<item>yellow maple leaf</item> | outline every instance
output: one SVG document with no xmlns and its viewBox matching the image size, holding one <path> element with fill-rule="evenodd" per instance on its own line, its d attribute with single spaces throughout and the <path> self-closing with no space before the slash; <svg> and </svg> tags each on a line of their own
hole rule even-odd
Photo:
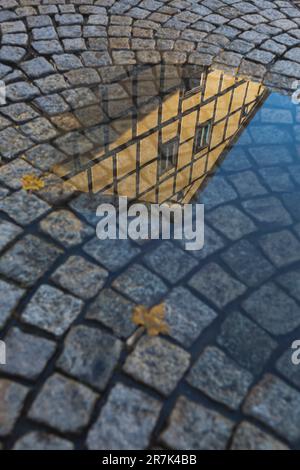
<svg viewBox="0 0 300 470">
<path fill-rule="evenodd" d="M 133 312 L 132 320 L 136 325 L 140 325 L 144 327 L 147 331 L 150 336 L 156 336 L 162 333 L 168 334 L 169 328 L 165 320 L 165 307 L 163 303 L 162 303 L 150 308 L 140 305 L 136 306 Z"/>
<path fill-rule="evenodd" d="M 22 188 L 27 191 L 37 191 L 43 188 L 44 188 L 45 184 L 43 180 L 35 175 L 33 174 L 27 174 L 23 176 L 21 180 Z"/>
</svg>

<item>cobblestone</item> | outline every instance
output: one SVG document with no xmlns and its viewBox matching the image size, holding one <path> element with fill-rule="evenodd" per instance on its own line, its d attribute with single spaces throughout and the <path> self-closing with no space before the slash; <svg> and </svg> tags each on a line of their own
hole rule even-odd
<svg viewBox="0 0 300 470">
<path fill-rule="evenodd" d="M 256 324 L 240 313 L 236 312 L 233 312 L 226 318 L 221 327 L 220 334 L 217 339 L 218 344 L 225 349 L 236 362 L 250 371 L 254 374 L 258 374 L 263 369 L 264 365 L 268 360 L 278 344 L 263 330 L 256 325 Z"/>
<path fill-rule="evenodd" d="M 76 326 L 71 329 L 65 341 L 65 346 L 63 351 L 57 362 L 58 367 L 68 374 L 100 390 L 104 390 L 112 374 L 113 370 L 118 362 L 121 351 L 122 344 L 119 340 L 108 334 L 97 329 L 81 326 Z"/>
<path fill-rule="evenodd" d="M 0 272 L 10 278 L 26 286 L 32 286 L 50 267 L 61 253 L 61 251 L 55 246 L 33 235 L 26 235 L 25 237 L 15 243 L 10 249 L 5 252 L 0 261 Z"/>
<path fill-rule="evenodd" d="M 135 450 L 144 449 L 149 443 L 151 434 L 153 430 L 161 409 L 160 402 L 141 391 L 118 383 L 114 387 L 111 391 L 107 401 L 102 410 L 97 420 L 89 432 L 87 442 L 88 448 L 92 450 L 105 450 L 109 447 L 112 450 Z M 144 426 L 139 426 L 142 421 Z"/>
<path fill-rule="evenodd" d="M 299 309 L 296 303 L 273 283 L 267 283 L 261 287 L 248 297 L 242 304 L 247 313 L 269 332 L 276 335 L 281 334 L 285 334 L 294 329 L 300 324 L 299 313 Z"/>
<path fill-rule="evenodd" d="M 82 306 L 82 302 L 74 297 L 63 293 L 63 292 L 49 285 L 42 285 L 37 291 L 22 314 L 22 320 L 27 323 L 36 326 L 57 336 L 63 334 L 80 313 Z"/>
<path fill-rule="evenodd" d="M 85 318 L 98 321 L 112 330 L 114 334 L 120 337 L 125 338 L 129 337 L 134 331 L 136 327 L 131 320 L 133 311 L 135 304 L 131 302 L 111 289 L 103 289 L 88 309 Z"/>
<path fill-rule="evenodd" d="M 294 262 L 299 261 L 300 257 L 300 242 L 296 239 L 292 233 L 286 230 L 282 231 L 265 235 L 260 239 L 260 244 L 264 252 L 277 267 L 280 267 L 288 265 Z"/>
<path fill-rule="evenodd" d="M 250 233 L 255 231 L 255 226 L 253 222 L 242 212 L 238 209 L 231 205 L 224 205 L 211 212 L 207 215 L 208 222 L 216 229 L 224 235 L 231 240 L 237 240 Z"/>
<path fill-rule="evenodd" d="M 133 264 L 113 282 L 113 286 L 119 291 L 129 296 L 133 301 L 147 305 L 155 304 L 167 291 L 166 285 L 156 276 L 139 264 Z"/>
<path fill-rule="evenodd" d="M 206 297 L 218 307 L 221 308 L 229 303 L 245 292 L 246 288 L 243 284 L 231 276 L 217 264 L 213 263 L 209 263 L 194 275 L 189 282 L 189 285 Z"/>
<path fill-rule="evenodd" d="M 189 366 L 190 356 L 187 352 L 162 338 L 153 338 L 143 337 L 138 343 L 134 350 L 125 362 L 124 368 L 125 372 L 165 395 L 170 394 L 184 374 Z"/>
<path fill-rule="evenodd" d="M 62 432 L 68 432 L 77 433 L 87 425 L 97 397 L 97 395 L 85 386 L 56 373 L 47 379 L 40 392 L 30 408 L 28 415 L 31 419 L 45 424 Z"/>
<path fill-rule="evenodd" d="M 245 403 L 244 408 L 245 412 L 250 415 L 255 417 L 273 429 L 280 435 L 286 438 L 291 442 L 299 439 L 299 429 L 298 425 L 299 415 L 299 404 L 300 396 L 298 392 L 278 378 L 272 375 L 268 374 L 253 388 Z"/>
<path fill-rule="evenodd" d="M 116 271 L 126 265 L 131 261 L 138 255 L 140 251 L 138 247 L 134 246 L 129 240 L 100 240 L 95 237 L 90 241 L 86 243 L 84 247 L 84 251 L 96 260 L 100 262 L 103 266 L 112 271 Z"/>
<path fill-rule="evenodd" d="M 225 449 L 233 427 L 233 423 L 229 420 L 213 410 L 208 409 L 191 401 L 184 397 L 180 397 L 177 402 L 173 411 L 171 414 L 169 423 L 167 427 L 163 432 L 160 439 L 169 447 L 180 450 L 220 450 Z"/>
<path fill-rule="evenodd" d="M 244 370 L 238 366 L 219 349 L 214 347 L 207 347 L 193 366 L 189 374 L 187 379 L 190 384 L 203 392 L 213 399 L 224 404 L 233 409 L 237 409 L 240 405 L 246 395 L 249 388 L 253 380 L 252 376 L 248 371 Z"/>
<path fill-rule="evenodd" d="M 260 284 L 271 276 L 275 271 L 272 265 L 268 262 L 266 258 L 262 256 L 255 246 L 246 240 L 241 240 L 224 252 L 222 257 L 225 262 L 232 270 L 242 282 L 249 286 L 255 286 Z"/>
<path fill-rule="evenodd" d="M 4 371 L 9 374 L 20 376 L 32 380 L 37 378 L 46 366 L 49 360 L 54 353 L 56 346 L 54 342 L 47 339 L 28 334 L 23 332 L 17 328 L 11 328 L 5 338 L 7 353 L 6 365 L 0 366 L 0 370 Z"/>
<path fill-rule="evenodd" d="M 10 284 L 0 279 L 0 327 L 3 328 L 6 322 L 10 315 L 14 310 L 25 291 L 22 289 L 12 284 Z"/>
<path fill-rule="evenodd" d="M 189 347 L 198 337 L 213 321 L 217 316 L 216 312 L 207 305 L 192 295 L 190 291 L 182 287 L 179 287 L 172 290 L 169 295 L 165 299 L 164 303 L 166 310 L 166 320 L 169 327 L 170 328 L 169 335 L 178 341 L 186 347 Z M 189 306 L 187 310 L 187 305 Z"/>
<path fill-rule="evenodd" d="M 22 233 L 22 231 L 20 227 L 10 222 L 2 220 L 0 220 L 0 251 L 4 250 L 16 237 Z"/>
<path fill-rule="evenodd" d="M 153 270 L 162 276 L 166 280 L 172 284 L 177 282 L 188 274 L 191 270 L 197 266 L 197 263 L 193 257 L 175 246 L 171 243 L 166 243 L 145 256 L 146 264 Z"/>
<path fill-rule="evenodd" d="M 0 424 L 0 436 L 5 436 L 9 434 L 18 418 L 22 409 L 25 400 L 28 393 L 28 388 L 15 382 L 5 379 L 0 379 L 0 398 L 1 396 L 0 405 L 1 422 Z"/>
<path fill-rule="evenodd" d="M 48 204 L 33 194 L 29 194 L 28 192 L 22 190 L 13 193 L 7 196 L 0 201 L 0 210 L 1 210 L 11 217 L 14 221 L 23 226 L 29 224 L 46 213 L 50 208 Z"/>
<path fill-rule="evenodd" d="M 28 433 L 24 435 L 19 439 L 18 439 L 13 448 L 15 450 L 34 450 L 38 451 L 41 450 L 45 451 L 54 450 L 73 450 L 74 446 L 72 442 L 52 434 L 44 432 L 34 431 Z"/>
<path fill-rule="evenodd" d="M 233 440 L 231 447 L 232 450 L 288 450 L 289 448 L 284 444 L 267 433 L 254 426 L 250 423 L 245 421 L 238 426 L 234 435 Z"/>
</svg>

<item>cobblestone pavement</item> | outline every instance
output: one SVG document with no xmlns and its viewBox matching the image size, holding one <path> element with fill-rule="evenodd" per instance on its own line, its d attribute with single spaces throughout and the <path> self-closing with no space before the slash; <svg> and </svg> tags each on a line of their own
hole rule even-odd
<svg viewBox="0 0 300 470">
<path fill-rule="evenodd" d="M 1 366 L 0 391 L 0 447 L 19 449 L 123 449 L 164 447 L 174 449 L 277 449 L 300 448 L 300 377 L 290 363 L 290 341 L 300 338 L 300 222 L 299 199 L 300 167 L 287 148 L 293 140 L 299 142 L 299 112 L 263 110 L 253 130 L 244 134 L 245 151 L 227 160 L 201 196 L 207 210 L 206 245 L 198 255 L 186 253 L 174 242 L 138 244 L 126 241 L 103 246 L 95 239 L 91 206 L 96 207 L 98 198 L 78 193 L 54 175 L 48 174 L 49 186 L 31 195 L 21 189 L 20 180 L 25 173 L 44 174 L 75 149 L 80 155 L 90 151 L 99 143 L 92 129 L 104 119 L 97 112 L 97 89 L 105 87 L 119 98 L 117 113 L 128 99 L 118 87 L 118 77 L 137 63 L 209 65 L 258 79 L 287 93 L 300 77 L 300 10 L 289 1 L 240 0 L 169 0 L 0 0 L 0 77 L 6 84 L 8 104 L 0 107 L 0 316 L 1 338 L 7 342 L 7 366 Z M 163 300 L 167 306 L 170 334 L 153 338 L 142 336 L 133 350 L 125 341 L 135 332 L 130 313 L 137 303 L 155 304 Z M 294 136 L 274 131 L 274 124 L 293 124 Z M 266 146 L 275 143 L 271 155 Z M 114 106 L 109 117 L 117 112 Z"/>
</svg>

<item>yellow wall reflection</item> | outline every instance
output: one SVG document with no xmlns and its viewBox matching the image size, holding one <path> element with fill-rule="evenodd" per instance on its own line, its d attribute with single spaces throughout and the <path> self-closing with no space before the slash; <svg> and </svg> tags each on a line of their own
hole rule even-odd
<svg viewBox="0 0 300 470">
<path fill-rule="evenodd" d="M 156 104 L 145 113 L 138 110 L 137 115 L 130 114 L 126 117 L 112 120 L 107 126 L 114 131 L 116 138 L 90 158 L 83 162 L 75 175 L 71 162 L 55 167 L 53 172 L 68 179 L 80 190 L 86 192 L 113 194 L 154 203 L 171 202 L 187 203 L 199 188 L 208 173 L 239 132 L 255 112 L 266 92 L 261 84 L 226 75 L 219 71 L 204 70 L 200 78 L 191 80 L 180 80 L 170 92 L 161 96 L 158 87 Z M 160 77 L 160 85 L 163 83 Z"/>
</svg>

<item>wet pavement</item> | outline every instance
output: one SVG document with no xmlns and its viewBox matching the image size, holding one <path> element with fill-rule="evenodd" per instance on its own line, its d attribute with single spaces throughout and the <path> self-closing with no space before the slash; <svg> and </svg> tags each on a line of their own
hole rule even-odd
<svg viewBox="0 0 300 470">
<path fill-rule="evenodd" d="M 6 340 L 7 364 L 0 367 L 0 446 L 11 449 L 48 448 L 129 449 L 160 448 L 183 449 L 279 449 L 300 447 L 300 371 L 291 361 L 291 343 L 300 338 L 300 178 L 299 107 L 290 99 L 300 77 L 300 11 L 290 1 L 139 1 L 89 0 L 67 1 L 3 0 L 0 9 L 0 77 L 6 84 L 7 103 L 0 106 L 0 338 Z M 95 235 L 96 208 L 100 202 L 114 202 L 117 195 L 125 195 L 134 201 L 205 204 L 205 247 L 198 252 L 186 251 L 181 241 L 98 240 Z M 136 327 L 131 318 L 136 305 L 151 306 L 164 303 L 169 332 L 156 337 L 142 336 L 132 343 Z M 34 174 L 44 186 L 30 193 L 22 188 L 22 177 Z"/>
</svg>

